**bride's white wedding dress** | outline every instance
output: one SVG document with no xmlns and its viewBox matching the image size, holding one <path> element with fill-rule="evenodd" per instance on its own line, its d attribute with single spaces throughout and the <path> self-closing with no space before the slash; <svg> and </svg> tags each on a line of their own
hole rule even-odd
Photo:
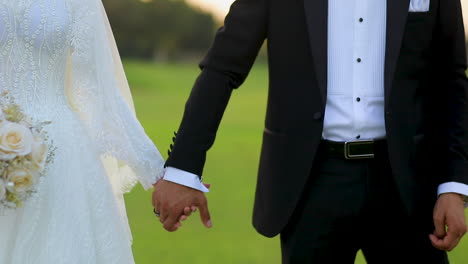
<svg viewBox="0 0 468 264">
<path fill-rule="evenodd" d="M 0 264 L 104 264 L 133 263 L 130 234 L 122 195 L 139 180 L 146 189 L 162 175 L 163 159 L 136 119 L 129 91 L 120 60 L 101 0 L 0 0 L 0 91 L 9 91 L 27 114 L 38 120 L 52 122 L 47 130 L 56 148 L 54 162 L 40 184 L 38 190 L 20 210 L 0 212 Z"/>
</svg>

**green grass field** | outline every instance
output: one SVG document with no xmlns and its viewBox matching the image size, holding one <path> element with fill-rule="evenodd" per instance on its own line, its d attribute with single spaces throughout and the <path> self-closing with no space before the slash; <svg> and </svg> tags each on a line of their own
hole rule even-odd
<svg viewBox="0 0 468 264">
<path fill-rule="evenodd" d="M 126 196 L 127 208 L 134 239 L 134 253 L 137 264 L 177 264 L 181 263 L 200 264 L 222 263 L 227 264 L 280 264 L 279 238 L 268 239 L 258 235 L 251 225 L 251 218 L 263 124 L 267 94 L 267 67 L 263 65 L 256 65 L 247 81 L 233 96 L 221 125 L 215 145 L 209 153 L 205 171 L 205 181 L 213 184 L 211 192 L 208 196 L 214 228 L 208 230 L 202 226 L 197 215 L 191 217 L 177 233 L 165 232 L 153 214 L 150 202 L 151 192 L 145 192 L 139 186 Z M 171 141 L 173 131 L 177 130 L 188 94 L 199 71 L 196 65 L 157 65 L 133 61 L 125 61 L 125 67 L 133 94 L 138 116 L 150 136 L 159 148 L 164 157 L 167 157 L 167 149 Z M 459 264 L 468 263 L 468 245 L 465 239 L 457 249 L 450 253 L 452 263 Z M 363 258 L 359 255 L 355 263 L 364 264 Z M 397 234 L 386 234 L 385 229 L 381 230 L 383 236 Z"/>
</svg>

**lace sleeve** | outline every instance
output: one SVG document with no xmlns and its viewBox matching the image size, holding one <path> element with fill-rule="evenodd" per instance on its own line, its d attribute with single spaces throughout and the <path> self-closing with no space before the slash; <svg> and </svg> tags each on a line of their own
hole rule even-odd
<svg viewBox="0 0 468 264">
<path fill-rule="evenodd" d="M 104 157 L 111 158 L 119 161 L 108 164 L 119 165 L 118 182 L 124 192 L 129 191 L 135 184 L 139 180 L 145 189 L 151 188 L 152 184 L 162 177 L 164 161 L 158 150 L 146 134 L 134 113 L 132 100 L 121 62 L 103 5 L 100 0 L 86 0 L 78 1 L 72 0 L 71 5 L 73 20 L 72 38 L 68 69 L 67 94 L 70 103 L 74 110 L 79 114 L 93 141 Z"/>
</svg>

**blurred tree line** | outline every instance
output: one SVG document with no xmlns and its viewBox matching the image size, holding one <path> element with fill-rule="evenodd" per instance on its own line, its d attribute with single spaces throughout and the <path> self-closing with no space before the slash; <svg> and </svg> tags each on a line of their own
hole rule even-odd
<svg viewBox="0 0 468 264">
<path fill-rule="evenodd" d="M 103 0 L 120 52 L 123 57 L 130 57 L 148 59 L 153 59 L 161 61 L 176 60 L 185 60 L 200 59 L 206 52 L 212 42 L 217 25 L 214 17 L 210 14 L 194 8 L 182 0 Z"/>
<path fill-rule="evenodd" d="M 128 58 L 135 58 L 162 61 L 200 61 L 206 53 L 213 41 L 217 29 L 222 25 L 222 21 L 216 21 L 213 15 L 193 7 L 182 0 L 103 0 L 121 56 Z M 267 57 L 265 45 L 260 52 L 258 60 L 266 63 Z"/>
</svg>

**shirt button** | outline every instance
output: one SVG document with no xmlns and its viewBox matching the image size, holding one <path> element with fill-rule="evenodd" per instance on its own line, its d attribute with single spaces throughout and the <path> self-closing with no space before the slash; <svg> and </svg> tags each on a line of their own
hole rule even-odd
<svg viewBox="0 0 468 264">
<path fill-rule="evenodd" d="M 359 18 L 359 22 L 362 23 L 363 22 L 363 18 Z"/>
<path fill-rule="evenodd" d="M 357 102 L 360 102 L 361 100 L 360 96 L 359 98 L 358 96 L 356 99 Z"/>
<path fill-rule="evenodd" d="M 357 62 L 359 63 L 363 60 L 361 58 L 357 58 Z"/>
</svg>

